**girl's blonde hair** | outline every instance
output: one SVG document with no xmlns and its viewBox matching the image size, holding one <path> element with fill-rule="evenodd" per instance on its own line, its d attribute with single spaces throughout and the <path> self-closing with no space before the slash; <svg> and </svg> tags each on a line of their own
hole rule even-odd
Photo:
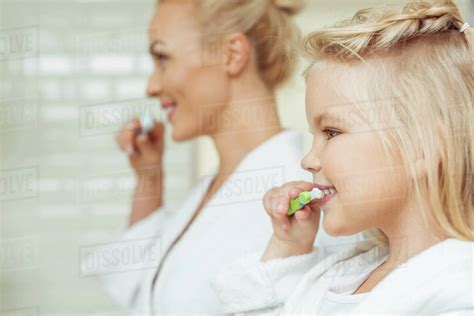
<svg viewBox="0 0 474 316">
<path fill-rule="evenodd" d="M 326 29 L 312 33 L 305 39 L 305 51 L 316 64 L 334 65 L 346 71 L 354 65 L 359 65 L 371 77 L 359 78 L 366 85 L 365 92 L 375 106 L 381 118 L 393 125 L 378 131 L 387 152 L 393 156 L 400 155 L 405 163 L 406 172 L 413 178 L 416 196 L 419 201 L 428 195 L 432 212 L 441 232 L 448 237 L 474 241 L 474 181 L 473 84 L 474 80 L 473 65 L 474 40 L 472 28 L 460 33 L 464 23 L 457 7 L 451 0 L 439 1 L 419 1 L 407 3 L 401 11 L 384 7 L 359 11 L 353 18 Z M 413 162 L 421 160 L 424 164 L 426 172 L 423 177 L 419 177 L 419 170 Z"/>
<path fill-rule="evenodd" d="M 203 30 L 203 43 L 208 47 L 212 47 L 226 35 L 234 33 L 244 33 L 251 42 L 257 58 L 257 66 L 261 78 L 270 89 L 278 87 L 291 77 L 295 67 L 298 52 L 295 48 L 301 39 L 300 31 L 293 22 L 291 17 L 299 12 L 303 6 L 303 0 L 191 0 L 195 5 L 198 19 Z"/>
</svg>

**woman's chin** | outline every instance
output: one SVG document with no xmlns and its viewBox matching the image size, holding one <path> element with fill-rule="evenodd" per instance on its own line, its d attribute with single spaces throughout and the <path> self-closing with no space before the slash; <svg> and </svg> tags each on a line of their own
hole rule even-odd
<svg viewBox="0 0 474 316">
<path fill-rule="evenodd" d="M 172 128 L 172 137 L 173 141 L 178 142 L 182 142 L 196 138 L 198 136 L 193 133 L 189 131 L 181 130 L 173 125 Z"/>
</svg>

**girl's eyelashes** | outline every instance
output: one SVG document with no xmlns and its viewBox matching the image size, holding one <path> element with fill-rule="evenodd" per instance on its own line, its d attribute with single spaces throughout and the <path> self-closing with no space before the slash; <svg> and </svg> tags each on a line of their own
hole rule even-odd
<svg viewBox="0 0 474 316">
<path fill-rule="evenodd" d="M 327 128 L 323 130 L 323 133 L 326 134 L 328 140 L 329 140 L 341 134 L 342 133 L 336 130 L 331 128 Z"/>
<path fill-rule="evenodd" d="M 322 130 L 322 133 L 325 134 L 328 140 L 337 136 L 340 134 L 341 134 L 341 132 L 333 128 L 326 128 Z M 314 133 L 312 129 L 310 127 L 308 130 L 310 134 L 312 134 L 314 137 Z"/>
</svg>

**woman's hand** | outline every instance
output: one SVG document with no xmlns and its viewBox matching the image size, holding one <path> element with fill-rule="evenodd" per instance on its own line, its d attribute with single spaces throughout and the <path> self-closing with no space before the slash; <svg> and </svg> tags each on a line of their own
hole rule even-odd
<svg viewBox="0 0 474 316">
<path fill-rule="evenodd" d="M 138 176 L 144 173 L 148 174 L 150 169 L 154 170 L 161 169 L 164 145 L 164 123 L 154 121 L 153 128 L 147 133 L 140 133 L 141 127 L 139 119 L 135 117 L 129 122 L 125 124 L 117 136 L 116 141 L 120 148 L 128 154 L 129 160 L 131 165 Z"/>
<path fill-rule="evenodd" d="M 162 161 L 164 145 L 164 124 L 160 122 L 155 121 L 152 129 L 146 133 L 140 133 L 141 129 L 139 118 L 134 118 L 124 126 L 117 136 L 116 140 L 120 148 L 128 154 L 129 161 L 134 170 L 137 177 L 137 182 L 133 198 L 132 209 L 129 220 L 129 227 L 144 218 L 160 207 L 162 206 L 163 183 L 163 174 Z"/>
<path fill-rule="evenodd" d="M 287 183 L 283 186 L 274 188 L 270 190 L 265 194 L 263 203 L 266 211 L 271 218 L 274 231 L 273 235 L 261 260 L 266 261 L 271 259 L 299 255 L 311 252 L 319 227 L 320 213 L 320 209 L 315 200 L 289 218 L 287 214 L 290 199 L 296 198 L 302 191 L 310 191 L 314 188 L 311 182 L 296 181 Z"/>
</svg>

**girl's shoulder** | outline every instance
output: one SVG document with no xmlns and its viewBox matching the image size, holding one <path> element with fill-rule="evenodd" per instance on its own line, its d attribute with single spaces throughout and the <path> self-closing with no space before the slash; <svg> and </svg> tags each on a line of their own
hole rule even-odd
<svg viewBox="0 0 474 316">
<path fill-rule="evenodd" d="M 397 312 L 444 312 L 474 308 L 472 283 L 474 278 L 473 270 L 474 252 L 474 242 L 455 239 L 446 239 L 411 258 L 391 273 L 374 288 L 365 303 L 360 307 L 360 311 L 375 311 L 380 308 Z"/>
</svg>

